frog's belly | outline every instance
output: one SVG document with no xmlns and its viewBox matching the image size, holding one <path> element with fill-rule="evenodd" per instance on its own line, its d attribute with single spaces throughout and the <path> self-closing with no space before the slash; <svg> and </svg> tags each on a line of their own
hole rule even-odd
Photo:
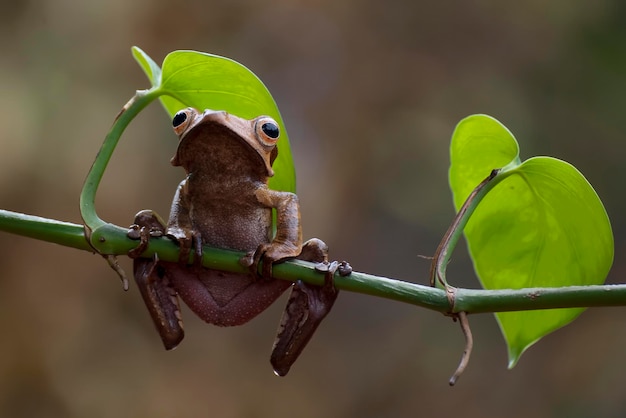
<svg viewBox="0 0 626 418">
<path fill-rule="evenodd" d="M 274 279 L 254 278 L 250 275 L 223 272 L 194 266 L 184 266 L 174 263 L 162 263 L 167 265 L 166 269 L 171 285 L 177 292 L 190 309 L 206 322 L 220 326 L 233 326 L 245 323 L 256 316 L 271 305 L 291 284 L 287 281 Z"/>
<path fill-rule="evenodd" d="M 265 207 L 242 204 L 229 204 L 227 212 L 222 209 L 218 212 L 211 204 L 206 203 L 203 207 L 194 206 L 193 229 L 200 233 L 204 244 L 214 247 L 246 252 L 255 251 L 260 243 L 267 243 L 271 241 L 272 214 L 271 209 Z"/>
</svg>

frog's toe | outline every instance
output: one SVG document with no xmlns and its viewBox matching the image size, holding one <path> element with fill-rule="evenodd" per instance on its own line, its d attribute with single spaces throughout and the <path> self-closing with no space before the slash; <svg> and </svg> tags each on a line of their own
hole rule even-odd
<svg viewBox="0 0 626 418">
<path fill-rule="evenodd" d="M 353 270 L 351 266 L 348 262 L 344 260 L 345 261 L 338 262 L 337 270 L 336 270 L 339 274 L 340 276 L 344 277 L 349 276 L 352 272 Z"/>
<path fill-rule="evenodd" d="M 141 226 L 136 224 L 132 224 L 129 228 L 127 235 L 130 239 L 140 240 L 139 244 L 134 248 L 128 251 L 128 256 L 131 258 L 138 258 L 148 249 L 150 235 L 149 234 L 149 229 L 145 226 Z"/>
<path fill-rule="evenodd" d="M 252 270 L 251 267 L 254 262 L 254 252 L 248 252 L 239 260 L 239 264 L 244 267 L 249 268 Z"/>
<path fill-rule="evenodd" d="M 182 265 L 188 265 L 190 256 L 191 253 L 191 249 L 193 245 L 193 236 L 180 236 L 182 237 L 173 236 L 168 233 L 168 235 L 176 241 L 179 245 L 179 258 L 178 262 Z"/>
<path fill-rule="evenodd" d="M 128 238 L 135 240 L 137 240 L 141 238 L 141 231 L 142 227 L 136 223 L 129 226 L 127 233 Z"/>
<path fill-rule="evenodd" d="M 348 262 L 344 261 L 339 262 L 335 261 L 329 262 L 325 261 L 319 263 L 314 266 L 315 270 L 321 273 L 325 273 L 325 282 L 324 286 L 334 287 L 334 276 L 337 271 L 341 277 L 349 276 L 352 272 L 352 267 Z"/>
<path fill-rule="evenodd" d="M 203 240 L 200 232 L 196 231 L 194 231 L 193 235 L 194 253 L 195 257 L 194 258 L 194 265 L 198 266 L 202 266 L 203 248 Z"/>
<path fill-rule="evenodd" d="M 269 253 L 272 245 L 265 243 L 259 245 L 253 253 L 248 253 L 241 261 L 248 263 L 249 269 L 254 278 L 260 276 L 266 279 L 270 279 L 272 276 L 272 265 L 274 261 L 271 257 Z M 258 269 L 258 267 L 262 262 L 262 270 L 260 275 Z"/>
</svg>

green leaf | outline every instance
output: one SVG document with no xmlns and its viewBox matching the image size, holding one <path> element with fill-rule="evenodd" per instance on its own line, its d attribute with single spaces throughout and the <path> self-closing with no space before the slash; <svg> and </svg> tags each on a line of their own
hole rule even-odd
<svg viewBox="0 0 626 418">
<path fill-rule="evenodd" d="M 278 108 L 269 91 L 256 75 L 244 66 L 230 59 L 214 55 L 192 51 L 175 51 L 167 55 L 160 70 L 149 57 L 137 48 L 133 48 L 133 54 L 155 87 L 163 94 L 160 99 L 171 118 L 181 108 L 192 107 L 202 110 L 206 109 L 223 110 L 240 117 L 251 119 L 263 115 L 269 115 L 277 121 L 281 129 L 281 134 L 278 145 L 279 154 L 273 165 L 275 175 L 270 180 L 270 187 L 276 190 L 295 191 L 295 172 L 287 132 Z"/>
<path fill-rule="evenodd" d="M 135 59 L 144 71 L 148 77 L 151 82 L 152 86 L 159 86 L 161 82 L 161 69 L 144 51 L 137 47 L 132 47 L 131 51 Z"/>
<path fill-rule="evenodd" d="M 478 205 L 464 231 L 477 274 L 485 289 L 511 289 L 533 287 L 552 287 L 601 284 L 605 279 L 613 260 L 613 238 L 608 217 L 598 196 L 582 174 L 573 166 L 563 161 L 548 157 L 534 157 L 520 164 L 517 142 L 511 133 L 495 119 L 484 115 L 473 115 L 461 121 L 453 134 L 451 148 L 450 184 L 453 192 L 455 205 L 458 210 L 474 187 L 494 169 L 504 167 L 497 178 L 497 182 Z M 498 313 L 496 316 L 508 346 L 509 367 L 513 367 L 525 350 L 545 335 L 569 323 L 581 313 L 583 309 L 557 309 L 532 311 Z"/>
</svg>

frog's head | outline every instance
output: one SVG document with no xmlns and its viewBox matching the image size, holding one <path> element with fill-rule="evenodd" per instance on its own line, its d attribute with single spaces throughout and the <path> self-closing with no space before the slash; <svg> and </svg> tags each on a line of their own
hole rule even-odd
<svg viewBox="0 0 626 418">
<path fill-rule="evenodd" d="M 202 113 L 190 107 L 176 113 L 172 122 L 174 131 L 179 137 L 179 146 L 176 154 L 171 161 L 174 166 L 184 166 L 189 165 L 185 160 L 194 160 L 194 142 L 199 141 L 197 146 L 206 145 L 213 139 L 228 137 L 227 144 L 231 141 L 241 141 L 253 150 L 262 160 L 268 177 L 273 176 L 272 165 L 278 154 L 276 145 L 280 135 L 280 129 L 278 123 L 269 116 L 260 116 L 250 120 L 238 117 L 223 111 L 206 110 Z M 237 158 L 240 156 L 228 154 L 228 158 Z M 185 158 L 181 154 L 181 150 L 185 146 Z"/>
</svg>

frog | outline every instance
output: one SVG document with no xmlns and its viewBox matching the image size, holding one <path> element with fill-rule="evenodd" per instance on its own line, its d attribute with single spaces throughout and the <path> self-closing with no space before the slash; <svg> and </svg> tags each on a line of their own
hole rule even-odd
<svg viewBox="0 0 626 418">
<path fill-rule="evenodd" d="M 269 189 L 268 181 L 274 174 L 272 166 L 278 155 L 277 143 L 281 135 L 279 123 L 268 115 L 247 119 L 223 111 L 207 110 L 201 111 L 190 107 L 176 112 L 171 123 L 180 142 L 170 164 L 182 167 L 187 175 L 175 192 L 167 224 L 152 210 L 139 211 L 127 234 L 141 243 L 128 253 L 133 260 L 134 279 L 167 351 L 176 348 L 184 337 L 180 299 L 198 316 L 209 324 L 226 327 L 245 324 L 272 305 L 287 289 L 292 288 L 280 321 L 270 358 L 275 374 L 285 376 L 337 299 L 338 291 L 333 282 L 334 273 L 338 270 L 342 276 L 352 271 L 348 263 L 328 262 L 328 245 L 316 238 L 303 242 L 298 196 L 294 193 Z M 298 259 L 315 263 L 318 270 L 325 273 L 323 285 L 312 285 L 302 281 L 290 282 L 272 277 L 272 265 L 291 259 Z M 247 273 L 230 273 L 204 267 L 201 263 L 203 245 L 246 253 L 240 260 Z M 147 249 L 150 237 L 168 237 L 180 245 L 180 257 L 178 263 L 139 257 Z M 275 233 L 273 225 L 273 210 L 275 214 Z M 194 262 L 189 263 L 192 250 Z"/>
</svg>

